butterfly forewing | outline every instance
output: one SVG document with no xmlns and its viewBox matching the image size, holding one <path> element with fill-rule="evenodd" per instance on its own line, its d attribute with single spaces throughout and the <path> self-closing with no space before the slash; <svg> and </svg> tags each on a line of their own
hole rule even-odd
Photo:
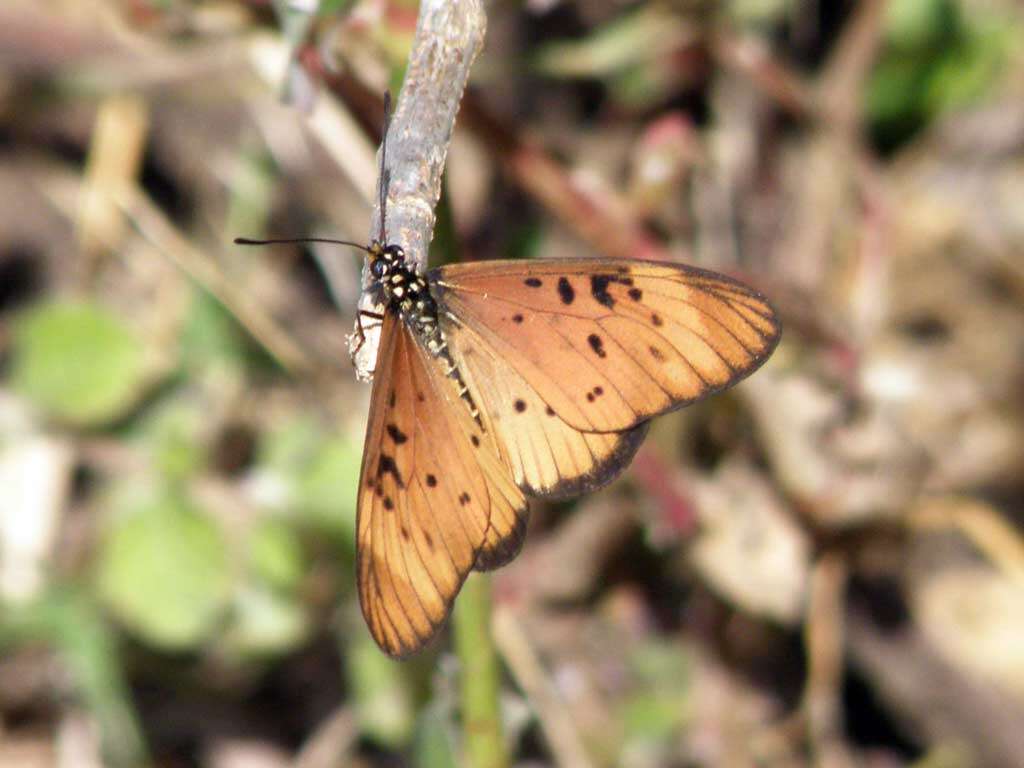
<svg viewBox="0 0 1024 768">
<path fill-rule="evenodd" d="M 448 317 L 448 333 L 457 337 L 461 329 L 471 329 L 479 338 L 478 344 L 503 361 L 568 427 L 586 433 L 623 432 L 658 414 L 689 403 L 734 384 L 757 368 L 771 354 L 781 331 L 771 306 L 756 292 L 721 275 L 692 267 L 648 262 L 611 260 L 561 260 L 529 263 L 505 261 L 452 265 L 430 273 Z"/>
<path fill-rule="evenodd" d="M 358 510 L 357 573 L 361 606 L 372 634 L 380 646 L 392 656 L 405 656 L 420 649 L 442 625 L 469 569 L 499 566 L 518 551 L 525 528 L 526 502 L 497 456 L 493 440 L 472 417 L 468 403 L 459 397 L 452 379 L 446 376 L 438 359 L 428 355 L 418 344 L 404 323 L 392 312 L 384 317 L 361 476 Z"/>
</svg>

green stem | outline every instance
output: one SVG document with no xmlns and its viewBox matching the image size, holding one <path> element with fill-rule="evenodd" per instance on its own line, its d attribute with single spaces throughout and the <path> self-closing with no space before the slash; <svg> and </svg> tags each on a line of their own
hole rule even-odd
<svg viewBox="0 0 1024 768">
<path fill-rule="evenodd" d="M 491 578 L 485 574 L 473 573 L 467 580 L 456 603 L 453 620 L 456 653 L 461 663 L 461 702 L 464 739 L 464 763 L 478 768 L 506 768 L 509 762 L 502 731 L 500 711 L 500 669 L 491 632 Z"/>
</svg>

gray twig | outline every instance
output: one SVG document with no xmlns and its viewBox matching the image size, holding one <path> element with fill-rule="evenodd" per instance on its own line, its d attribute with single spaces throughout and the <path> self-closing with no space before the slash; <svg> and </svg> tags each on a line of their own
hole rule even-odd
<svg viewBox="0 0 1024 768">
<path fill-rule="evenodd" d="M 425 0 L 421 3 L 416 32 L 403 86 L 391 123 L 388 136 L 386 166 L 390 174 L 385 229 L 388 241 L 402 246 L 410 263 L 424 272 L 435 221 L 434 209 L 439 199 L 443 171 L 456 115 L 467 82 L 470 67 L 482 47 L 486 28 L 486 18 L 481 0 Z M 358 379 L 370 380 L 377 356 L 379 327 L 368 327 L 364 320 L 366 340 L 358 350 L 354 336 L 350 340 L 350 351 Z M 365 290 L 372 284 L 367 262 L 363 272 L 364 291 L 359 303 L 360 310 L 379 311 L 372 293 Z M 371 238 L 379 237 L 381 211 L 378 202 L 372 215 Z"/>
</svg>

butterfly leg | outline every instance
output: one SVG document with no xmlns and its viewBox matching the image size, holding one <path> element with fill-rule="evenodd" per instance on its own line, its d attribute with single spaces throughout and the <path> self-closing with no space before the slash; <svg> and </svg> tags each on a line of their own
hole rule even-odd
<svg viewBox="0 0 1024 768">
<path fill-rule="evenodd" d="M 363 322 L 363 318 L 366 317 L 376 321 L 372 327 L 382 324 L 384 318 L 383 314 L 360 309 L 357 316 L 356 333 L 358 340 L 352 354 L 358 354 L 366 340 Z"/>
</svg>

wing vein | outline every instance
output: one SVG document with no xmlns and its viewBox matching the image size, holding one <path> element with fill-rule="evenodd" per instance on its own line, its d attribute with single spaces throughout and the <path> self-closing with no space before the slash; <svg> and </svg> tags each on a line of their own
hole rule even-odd
<svg viewBox="0 0 1024 768">
<path fill-rule="evenodd" d="M 584 354 L 580 352 L 569 338 L 560 330 L 556 326 L 552 329 L 575 350 L 588 367 L 602 377 L 606 382 L 619 396 L 622 400 L 633 413 L 636 418 L 639 418 L 639 414 L 629 405 L 629 400 L 613 380 L 598 369 L 594 363 Z M 609 340 L 614 343 L 617 348 L 624 349 L 617 339 L 612 336 Z M 571 397 L 571 395 L 568 390 L 558 385 L 558 387 L 561 391 Z M 656 381 L 655 381 L 665 394 L 671 397 L 669 393 Z M 630 355 L 627 355 L 635 364 L 640 365 L 637 360 Z M 609 313 L 608 317 L 615 317 L 617 316 Z M 644 366 L 640 366 L 642 371 Z"/>
<path fill-rule="evenodd" d="M 445 393 L 440 388 L 442 376 L 438 375 L 433 376 L 427 375 L 428 384 L 434 391 L 441 403 L 448 403 L 449 407 L 453 408 L 464 407 L 461 398 L 457 402 L 449 403 Z M 474 560 L 482 545 L 474 543 L 475 539 L 466 527 L 462 514 L 455 514 L 472 550 Z M 453 433 L 451 419 L 443 419 L 445 433 L 449 439 L 448 445 L 454 446 L 458 445 L 457 435 Z M 467 467 L 463 456 L 456 450 L 459 463 L 467 477 L 472 477 L 474 473 L 472 467 Z M 490 502 L 489 489 L 485 481 L 482 485 L 489 506 Z M 440 366 L 440 361 L 436 359 L 424 360 L 425 364 L 433 364 Z M 453 496 L 452 501 L 457 503 L 452 507 L 458 511 L 457 501 Z M 447 384 L 448 378 L 444 377 L 443 382 Z M 425 356 L 425 352 L 418 350 L 420 354 Z M 469 393 L 475 397 L 477 393 Z"/>
</svg>

